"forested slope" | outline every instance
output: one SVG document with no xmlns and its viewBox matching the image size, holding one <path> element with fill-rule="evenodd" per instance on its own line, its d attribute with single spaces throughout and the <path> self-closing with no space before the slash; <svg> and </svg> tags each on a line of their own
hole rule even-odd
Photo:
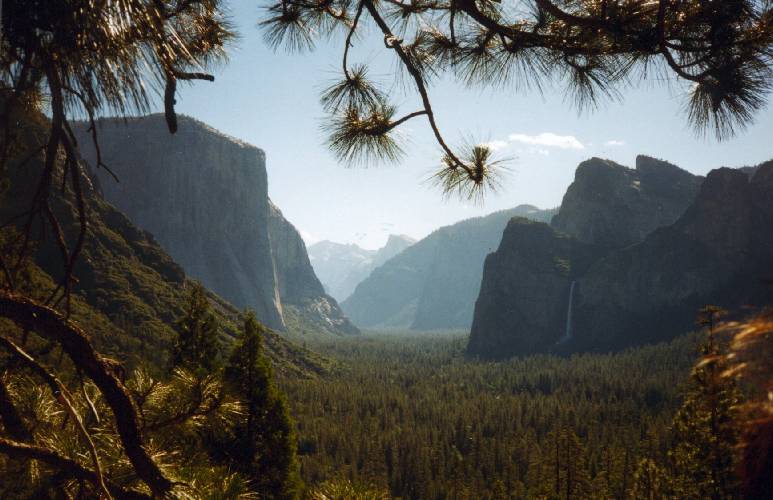
<svg viewBox="0 0 773 500">
<path fill-rule="evenodd" d="M 654 454 L 661 461 L 670 439 L 670 424 L 697 353 L 697 336 L 685 336 L 668 343 L 612 354 L 587 354 L 566 358 L 538 355 L 497 363 L 470 362 L 464 359 L 465 334 L 440 333 L 384 335 L 342 340 L 317 347 L 340 363 L 341 370 L 324 380 L 288 381 L 283 384 L 299 422 L 299 451 L 304 479 L 315 483 L 339 477 L 405 499 L 558 498 L 630 498 L 639 459 Z"/>
<path fill-rule="evenodd" d="M 81 252 L 74 266 L 76 304 L 75 320 L 80 320 L 95 340 L 99 349 L 123 361 L 142 359 L 156 366 L 165 365 L 175 333 L 174 322 L 181 315 L 189 280 L 183 271 L 156 242 L 152 235 L 137 228 L 122 214 L 103 199 L 93 185 L 84 185 L 83 190 L 89 208 L 88 228 Z M 0 194 L 0 218 L 14 222 L 6 231 L 6 240 L 10 241 L 9 229 L 22 231 L 27 221 L 25 215 L 42 166 L 41 156 L 30 153 L 41 138 L 45 120 L 42 116 L 23 116 L 18 120 L 16 132 L 20 135 L 23 150 L 16 157 L 27 161 L 9 162 L 5 176 L 9 188 Z M 51 283 L 52 277 L 58 279 L 63 271 L 63 262 L 54 236 L 50 230 L 39 233 L 39 221 L 33 220 L 33 246 L 38 247 L 29 266 L 38 277 L 37 283 Z M 319 358 L 307 351 L 291 344 L 273 332 L 267 336 L 267 348 L 279 371 L 301 374 L 318 371 L 321 367 Z M 60 221 L 67 242 L 72 249 L 78 230 L 76 208 L 69 199 L 56 195 L 51 200 L 52 209 Z M 214 294 L 210 294 L 225 340 L 234 336 L 240 311 Z M 38 296 L 52 288 L 39 286 Z"/>
</svg>

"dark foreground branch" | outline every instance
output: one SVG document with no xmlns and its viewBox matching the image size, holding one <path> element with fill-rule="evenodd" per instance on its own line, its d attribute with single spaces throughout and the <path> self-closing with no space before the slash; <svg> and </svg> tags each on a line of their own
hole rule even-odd
<svg viewBox="0 0 773 500">
<path fill-rule="evenodd" d="M 165 476 L 143 447 L 136 409 L 126 388 L 112 373 L 109 366 L 94 349 L 84 332 L 76 325 L 51 308 L 40 304 L 28 298 L 0 291 L 0 317 L 8 318 L 18 325 L 36 332 L 43 337 L 59 344 L 79 369 L 94 382 L 103 395 L 114 415 L 118 432 L 126 454 L 140 479 L 144 481 L 156 496 L 163 496 L 172 490 L 172 482 Z"/>
<path fill-rule="evenodd" d="M 70 459 L 60 455 L 54 451 L 46 448 L 13 441 L 0 437 L 0 452 L 14 459 L 31 459 L 40 461 L 70 477 L 84 481 L 90 482 L 96 485 L 99 481 L 98 475 L 93 471 Z M 140 492 L 124 488 L 108 482 L 107 487 L 117 499 L 128 500 L 150 500 L 150 496 Z"/>
</svg>

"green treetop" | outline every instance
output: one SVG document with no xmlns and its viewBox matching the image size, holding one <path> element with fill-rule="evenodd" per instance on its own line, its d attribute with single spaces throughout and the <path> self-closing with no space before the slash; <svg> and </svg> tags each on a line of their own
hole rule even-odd
<svg viewBox="0 0 773 500">
<path fill-rule="evenodd" d="M 232 351 L 225 370 L 225 376 L 231 390 L 245 404 L 245 415 L 241 422 L 236 424 L 228 448 L 234 463 L 240 464 L 241 470 L 253 480 L 257 489 L 267 498 L 285 499 L 297 497 L 300 484 L 297 467 L 294 425 L 289 415 L 285 400 L 273 384 L 272 368 L 268 359 L 264 356 L 262 342 L 267 328 L 257 321 L 254 312 L 249 311 L 245 314 L 243 330 Z"/>
<path fill-rule="evenodd" d="M 184 314 L 177 321 L 178 337 L 173 348 L 171 364 L 173 368 L 183 368 L 198 373 L 210 373 L 218 367 L 220 346 L 217 336 L 218 328 L 203 286 L 198 283 L 194 283 L 189 294 Z"/>
<path fill-rule="evenodd" d="M 690 386 L 683 404 L 674 419 L 673 426 L 675 444 L 670 453 L 674 468 L 673 488 L 676 495 L 681 498 L 699 498 L 716 499 L 733 498 L 737 496 L 737 483 L 734 470 L 738 435 L 736 416 L 739 392 L 732 378 L 724 377 L 723 373 L 727 368 L 727 361 L 721 354 L 721 347 L 716 338 L 716 324 L 723 311 L 713 306 L 708 306 L 701 311 L 699 323 L 707 328 L 707 338 L 702 347 L 703 360 L 693 368 Z"/>
</svg>

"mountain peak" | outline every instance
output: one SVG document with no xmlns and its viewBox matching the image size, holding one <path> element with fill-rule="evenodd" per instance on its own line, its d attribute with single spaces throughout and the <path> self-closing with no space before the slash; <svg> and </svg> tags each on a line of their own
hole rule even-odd
<svg viewBox="0 0 773 500">
<path fill-rule="evenodd" d="M 414 239 L 404 235 L 390 234 L 384 246 L 377 250 L 364 249 L 353 243 L 338 243 L 327 240 L 319 242 L 309 247 L 309 256 L 316 272 L 328 293 L 338 300 L 343 300 L 349 297 L 359 283 L 368 277 L 373 270 L 414 243 Z"/>
<path fill-rule="evenodd" d="M 405 242 L 413 243 L 417 240 L 409 236 L 402 234 L 390 234 L 384 247 L 395 244 L 400 244 L 398 243 Z"/>
<path fill-rule="evenodd" d="M 696 195 L 702 178 L 664 161 L 641 155 L 636 158 L 636 169 L 631 169 L 610 160 L 592 158 L 581 163 L 577 168 L 574 181 L 566 191 L 558 214 L 554 217 L 552 224 L 555 228 L 576 237 L 580 242 L 599 245 L 610 248 L 626 246 L 640 241 L 655 228 L 673 223 L 683 212 Z"/>
<path fill-rule="evenodd" d="M 650 169 L 675 169 L 680 171 L 684 171 L 681 168 L 667 161 L 646 155 L 641 154 L 636 156 L 635 163 L 635 170 L 640 171 Z"/>
</svg>

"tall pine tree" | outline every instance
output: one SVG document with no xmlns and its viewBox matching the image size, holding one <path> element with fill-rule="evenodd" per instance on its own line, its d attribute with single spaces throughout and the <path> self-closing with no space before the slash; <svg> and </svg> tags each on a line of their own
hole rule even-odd
<svg viewBox="0 0 773 500">
<path fill-rule="evenodd" d="M 204 288 L 201 284 L 194 282 L 188 297 L 184 314 L 176 322 L 178 333 L 178 337 L 174 345 L 170 367 L 186 369 L 200 375 L 210 373 L 219 367 L 219 356 L 220 346 L 217 335 L 218 327 Z"/>
<path fill-rule="evenodd" d="M 644 458 L 639 461 L 634 477 L 631 498 L 638 500 L 657 500 L 670 497 L 668 485 L 669 485 L 669 479 L 666 473 L 656 460 L 649 458 Z"/>
<path fill-rule="evenodd" d="M 734 470 L 738 434 L 735 419 L 739 397 L 738 390 L 732 378 L 721 376 L 727 368 L 726 358 L 721 355 L 721 348 L 716 336 L 716 326 L 723 311 L 716 306 L 706 306 L 701 312 L 699 323 L 707 329 L 707 338 L 702 347 L 703 360 L 693 368 L 690 387 L 683 404 L 674 418 L 673 427 L 675 442 L 670 454 L 674 469 L 673 488 L 676 495 L 681 498 L 703 498 L 715 500 L 736 497 L 738 486 Z"/>
<path fill-rule="evenodd" d="M 258 322 L 253 312 L 249 310 L 245 315 L 243 330 L 231 353 L 225 371 L 226 380 L 233 394 L 244 402 L 245 412 L 243 420 L 235 425 L 232 439 L 228 449 L 232 459 L 253 481 L 262 498 L 280 499 L 295 498 L 299 495 L 300 483 L 296 454 L 296 440 L 292 421 L 289 415 L 285 399 L 272 383 L 272 368 L 268 359 L 264 356 L 262 343 L 266 328 Z"/>
</svg>

